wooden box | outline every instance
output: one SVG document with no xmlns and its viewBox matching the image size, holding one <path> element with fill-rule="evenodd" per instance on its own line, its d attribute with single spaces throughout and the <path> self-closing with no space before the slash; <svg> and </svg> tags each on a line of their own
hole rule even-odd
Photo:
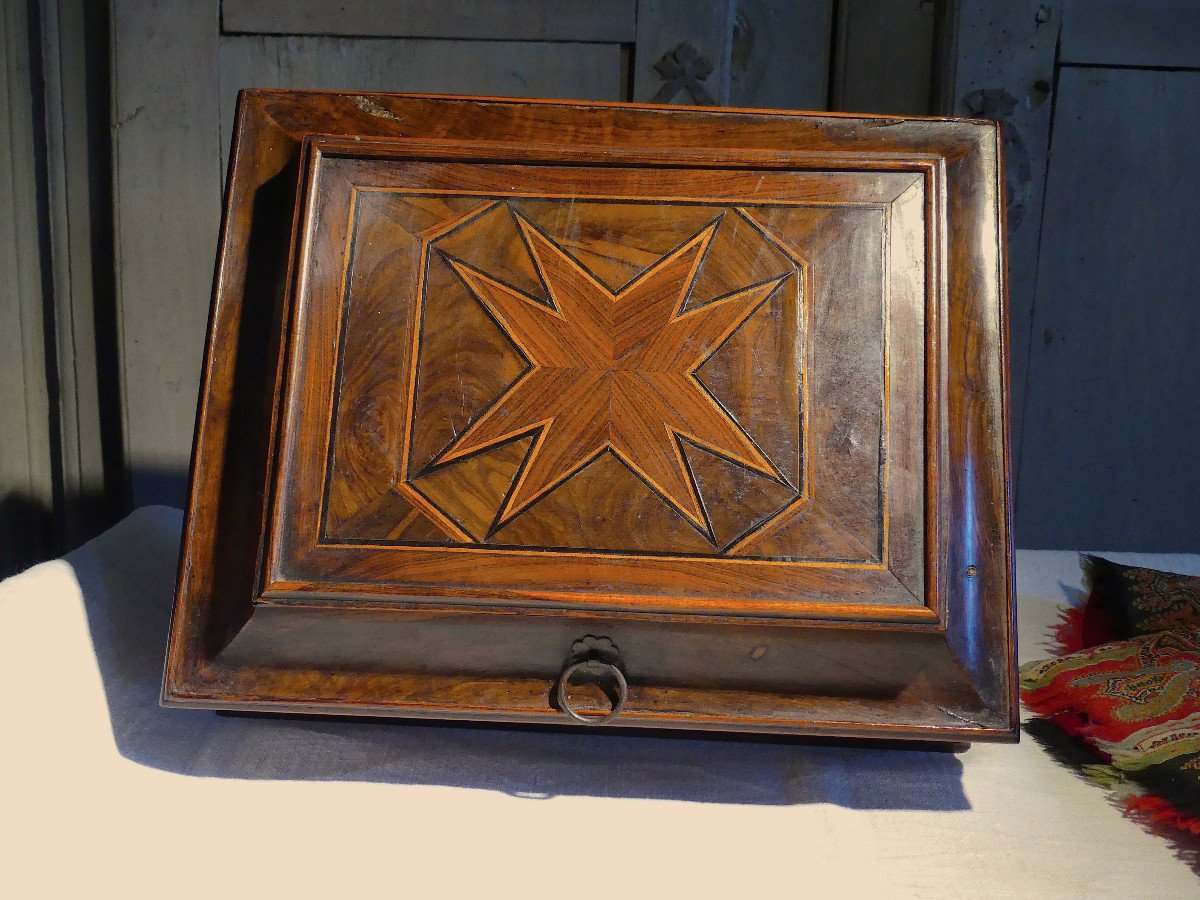
<svg viewBox="0 0 1200 900">
<path fill-rule="evenodd" d="M 170 705 L 266 710 L 947 740 L 1015 740 L 1003 232 L 998 128 L 991 123 L 585 103 L 260 90 L 241 96 L 205 365 L 179 583 L 162 698 Z"/>
</svg>

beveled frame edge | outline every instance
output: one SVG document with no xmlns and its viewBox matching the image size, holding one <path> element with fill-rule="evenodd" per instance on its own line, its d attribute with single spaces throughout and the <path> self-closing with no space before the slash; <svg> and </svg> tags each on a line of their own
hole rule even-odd
<svg viewBox="0 0 1200 900">
<path fill-rule="evenodd" d="M 892 724 L 808 719 L 792 719 L 642 712 L 635 716 L 623 712 L 614 730 L 655 734 L 687 732 L 720 732 L 785 737 L 893 741 L 941 742 L 1018 743 L 1019 734 L 1016 730 L 992 724 L 954 724 L 957 720 L 947 713 L 945 725 Z M 503 726 L 534 726 L 555 730 L 574 730 L 584 726 L 566 719 L 563 714 L 548 714 L 532 707 L 527 710 L 457 707 L 451 713 L 446 706 L 415 703 L 394 704 L 367 704 L 265 697 L 251 701 L 198 692 L 194 695 L 176 693 L 162 696 L 161 705 L 170 708 L 244 712 L 279 715 L 334 715 L 370 719 L 407 719 L 436 722 L 449 720 Z"/>
<path fill-rule="evenodd" d="M 948 161 L 945 174 L 947 211 L 942 225 L 949 230 L 951 257 L 957 253 L 977 264 L 943 272 L 953 299 L 942 336 L 948 363 L 944 374 L 948 381 L 942 412 L 946 473 L 942 521 L 958 523 L 963 541 L 944 541 L 938 560 L 946 605 L 944 617 L 948 646 L 989 708 L 1007 717 L 1012 741 L 1019 739 L 1019 698 L 1016 677 L 1015 577 L 1012 538 L 1010 415 L 1010 353 L 1006 215 L 1002 125 L 990 121 L 973 151 Z"/>
<path fill-rule="evenodd" d="M 237 698 L 217 690 L 206 673 L 215 653 L 247 618 L 255 598 L 220 596 L 213 589 L 214 516 L 220 499 L 228 433 L 229 395 L 214 399 L 212 391 L 229 353 L 219 340 L 235 333 L 242 314 L 241 296 L 228 296 L 245 290 L 247 249 L 231 242 L 234 222 L 247 218 L 254 192 L 293 163 L 302 138 L 314 132 L 304 118 L 288 120 L 288 102 L 317 92 L 258 90 L 240 93 L 206 347 L 177 590 L 163 679 L 162 701 L 165 705 L 364 714 L 455 716 L 500 721 L 543 721 L 551 717 L 500 711 L 396 709 L 385 705 L 341 704 L 255 694 L 255 673 L 244 672 L 243 690 Z M 946 728 L 870 725 L 871 734 L 934 740 L 1017 740 L 1018 712 L 1015 678 L 1015 615 L 1012 592 L 1011 505 L 1008 482 L 1011 455 L 1008 444 L 1009 350 L 1001 143 L 998 124 L 976 120 L 925 119 L 953 128 L 933 154 L 942 164 L 942 202 L 953 209 L 956 191 L 969 195 L 970 177 L 982 174 L 992 193 L 974 210 L 994 228 L 998 257 L 990 292 L 997 314 L 981 323 L 995 347 L 999 391 L 985 423 L 993 437 L 987 448 L 995 472 L 1003 473 L 998 494 L 993 482 L 982 521 L 998 539 L 990 548 L 989 566 L 981 579 L 991 585 L 993 600 L 982 609 L 993 661 L 999 661 L 1002 670 L 980 673 L 969 654 L 966 666 L 975 685 L 980 674 L 993 676 L 991 688 L 980 693 L 996 718 L 1007 719 L 1007 727 L 953 720 Z M 858 129 L 884 127 L 884 143 L 903 131 L 907 119 L 823 113 L 818 117 L 834 137 Z M 953 563 L 962 563 L 937 534 L 937 552 L 930 558 L 925 577 L 945 589 L 950 643 L 956 651 L 954 599 L 946 573 Z M 721 728 L 861 736 L 866 723 L 742 724 L 722 718 Z M 656 111 L 659 106 L 483 98 L 483 102 L 608 109 L 614 116 Z M 411 101 L 421 103 L 481 102 L 473 99 L 375 94 L 371 104 Z M 930 467 L 950 466 L 952 447 L 944 425 L 950 414 L 946 403 L 938 427 L 938 460 Z M 939 515 L 929 513 L 934 525 L 961 499 L 948 489 L 940 499 Z M 671 107 L 672 111 L 704 116 L 729 114 L 729 110 Z M 739 112 L 761 118 L 802 115 L 791 111 L 744 110 Z M 949 230 L 943 216 L 942 229 L 971 250 L 960 229 Z M 255 572 L 261 572 L 262 529 L 257 532 Z M 947 284 L 948 259 L 942 259 L 937 275 Z M 671 727 L 704 727 L 707 722 L 669 722 Z M 366 95 L 326 95 L 352 100 Z M 964 160 L 976 170 L 963 175 Z M 293 202 L 293 221 L 301 205 Z M 203 456 L 210 465 L 197 467 Z"/>
</svg>

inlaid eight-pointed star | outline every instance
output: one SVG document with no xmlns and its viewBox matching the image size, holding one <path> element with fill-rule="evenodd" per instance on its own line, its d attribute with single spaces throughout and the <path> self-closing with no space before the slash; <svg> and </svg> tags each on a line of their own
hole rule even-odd
<svg viewBox="0 0 1200 900">
<path fill-rule="evenodd" d="M 439 467 L 519 436 L 536 432 L 535 440 L 492 528 L 494 532 L 609 449 L 691 523 L 712 540 L 711 530 L 680 442 L 682 438 L 774 480 L 783 481 L 773 464 L 698 380 L 696 370 L 789 278 L 787 274 L 750 286 L 684 312 L 683 306 L 720 221 L 713 222 L 615 294 L 519 213 L 515 218 L 553 308 L 454 257 L 444 256 L 457 275 L 498 322 L 529 362 L 528 370 L 432 462 Z"/>
</svg>

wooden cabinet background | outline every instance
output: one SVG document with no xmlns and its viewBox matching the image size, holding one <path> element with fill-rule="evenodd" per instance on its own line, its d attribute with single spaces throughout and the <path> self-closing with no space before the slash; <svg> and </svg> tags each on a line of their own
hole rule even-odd
<svg viewBox="0 0 1200 900">
<path fill-rule="evenodd" d="M 4 4 L 0 33 L 4 54 L 0 147 L 0 258 L 11 275 L 0 283 L 0 574 L 79 543 L 134 504 L 183 502 L 235 93 L 245 85 L 650 100 L 665 88 L 655 64 L 680 45 L 694 46 L 713 66 L 698 87 L 717 104 L 893 113 L 948 113 L 1000 118 L 1007 130 L 1016 521 L 1018 546 L 1200 550 L 1200 452 L 1200 358 L 1193 349 L 1200 321 L 1191 275 L 1200 191 L 1200 5 L 1184 0 L 549 0 L 362 0 L 338 4 L 309 0 L 38 0 Z M 694 102 L 680 81 L 671 102 Z"/>
</svg>

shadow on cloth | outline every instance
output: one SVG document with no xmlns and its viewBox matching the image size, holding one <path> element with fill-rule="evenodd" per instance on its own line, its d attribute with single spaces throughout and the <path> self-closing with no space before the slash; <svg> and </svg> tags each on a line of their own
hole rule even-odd
<svg viewBox="0 0 1200 900">
<path fill-rule="evenodd" d="M 771 805 L 829 803 L 856 809 L 969 810 L 961 782 L 962 764 L 954 754 L 939 751 L 799 743 L 445 725 L 396 721 L 351 721 L 313 717 L 222 716 L 208 711 L 161 708 L 158 698 L 173 593 L 182 513 L 168 507 L 147 507 L 67 556 L 82 590 L 117 747 L 123 756 L 142 765 L 187 775 L 244 779 L 355 781 L 489 789 L 531 798 L 571 795 L 673 799 L 706 802 Z"/>
</svg>

